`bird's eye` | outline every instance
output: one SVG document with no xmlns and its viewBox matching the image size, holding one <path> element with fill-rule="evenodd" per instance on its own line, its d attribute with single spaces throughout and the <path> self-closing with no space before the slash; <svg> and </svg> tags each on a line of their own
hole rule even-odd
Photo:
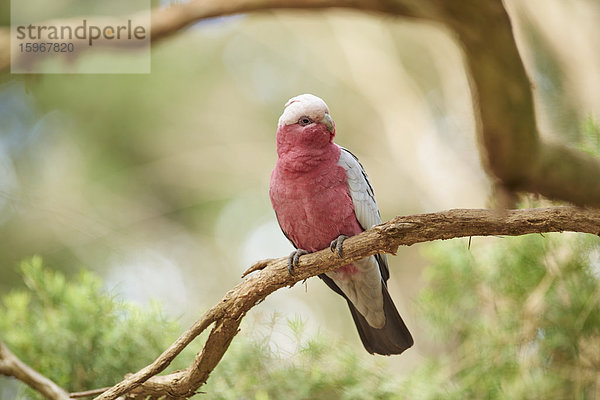
<svg viewBox="0 0 600 400">
<path fill-rule="evenodd" d="M 301 126 L 305 126 L 310 124 L 313 123 L 312 119 L 307 116 L 303 116 L 298 120 L 298 124 Z"/>
</svg>

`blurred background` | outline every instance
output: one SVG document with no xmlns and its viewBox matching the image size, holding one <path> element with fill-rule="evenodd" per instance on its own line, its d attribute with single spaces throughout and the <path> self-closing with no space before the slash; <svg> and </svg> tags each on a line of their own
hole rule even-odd
<svg viewBox="0 0 600 400">
<path fill-rule="evenodd" d="M 471 97 L 460 50 L 444 29 L 433 25 L 350 11 L 257 13 L 203 21 L 153 46 L 150 75 L 12 75 L 5 71 L 0 76 L 0 295 L 25 286 L 17 268 L 21 260 L 40 254 L 45 264 L 70 276 L 83 268 L 101 275 L 105 290 L 144 306 L 158 299 L 168 316 L 179 319 L 185 328 L 240 281 L 240 273 L 260 258 L 287 256 L 292 249 L 280 231 L 268 198 L 269 177 L 276 159 L 275 136 L 277 120 L 288 98 L 310 92 L 326 100 L 337 127 L 336 141 L 358 156 L 370 177 L 384 221 L 400 214 L 431 212 L 453 208 L 484 208 L 490 205 L 491 184 L 482 167 L 475 137 Z M 600 24 L 600 3 L 592 0 L 550 1 L 506 1 L 534 90 L 540 128 L 550 139 L 579 143 L 583 126 L 600 111 Z M 362 348 L 345 303 L 319 281 L 313 278 L 304 285 L 278 291 L 248 315 L 253 330 L 270 329 L 273 314 L 304 320 L 308 330 L 340 338 L 361 353 Z M 423 269 L 428 262 L 423 252 L 429 244 L 400 249 L 391 260 L 390 291 L 416 340 L 416 347 L 401 356 L 384 360 L 393 373 L 404 374 L 445 346 L 442 340 L 429 337 L 415 301 L 424 284 Z M 287 329 L 273 329 L 271 345 L 284 350 L 294 341 Z M 9 13 L 2 12 L 2 23 L 7 26 Z M 468 239 L 454 241 L 466 249 Z"/>
</svg>

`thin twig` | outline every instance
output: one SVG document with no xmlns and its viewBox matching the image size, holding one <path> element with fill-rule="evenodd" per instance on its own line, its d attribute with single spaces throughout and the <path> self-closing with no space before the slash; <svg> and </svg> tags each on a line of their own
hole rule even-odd
<svg viewBox="0 0 600 400">
<path fill-rule="evenodd" d="M 69 397 L 72 399 L 89 397 L 96 396 L 103 393 L 112 387 L 105 387 L 103 388 L 95 389 L 91 390 L 78 392 L 74 392 L 70 393 Z"/>
<path fill-rule="evenodd" d="M 242 273 L 241 278 L 244 278 L 251 273 L 263 269 L 272 262 L 275 260 L 271 258 L 268 259 L 266 259 L 258 261 L 251 266 Z"/>
</svg>

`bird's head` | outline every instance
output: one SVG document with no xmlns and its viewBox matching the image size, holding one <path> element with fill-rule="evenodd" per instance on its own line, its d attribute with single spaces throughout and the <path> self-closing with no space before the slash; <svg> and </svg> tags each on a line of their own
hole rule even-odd
<svg viewBox="0 0 600 400">
<path fill-rule="evenodd" d="M 329 114 L 329 110 L 325 102 L 320 98 L 311 94 L 303 94 L 292 98 L 285 104 L 285 108 L 283 113 L 279 119 L 277 134 L 277 143 L 278 153 L 286 152 L 295 149 L 320 149 L 332 142 L 335 135 L 335 126 L 333 121 Z"/>
</svg>

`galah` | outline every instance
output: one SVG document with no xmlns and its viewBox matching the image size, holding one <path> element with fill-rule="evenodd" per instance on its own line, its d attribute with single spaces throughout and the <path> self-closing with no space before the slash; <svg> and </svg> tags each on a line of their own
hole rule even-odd
<svg viewBox="0 0 600 400">
<path fill-rule="evenodd" d="M 278 159 L 270 180 L 270 198 L 279 224 L 284 234 L 297 249 L 289 255 L 288 268 L 291 274 L 301 255 L 328 247 L 342 257 L 344 239 L 382 222 L 372 188 L 358 159 L 346 149 L 334 143 L 335 126 L 325 102 L 319 97 L 309 94 L 303 94 L 289 99 L 279 120 L 276 138 Z M 319 276 L 330 288 L 346 299 L 363 345 L 369 353 L 388 355 L 401 353 L 413 345 L 413 339 L 397 310 L 388 292 L 386 282 L 390 278 L 386 254 L 376 254 Z"/>
</svg>

